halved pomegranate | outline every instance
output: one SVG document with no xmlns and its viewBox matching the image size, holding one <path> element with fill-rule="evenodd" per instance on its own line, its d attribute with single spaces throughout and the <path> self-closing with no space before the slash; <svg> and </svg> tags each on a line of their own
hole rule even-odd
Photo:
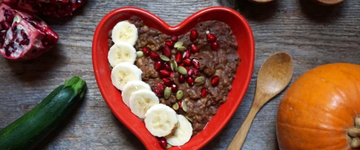
<svg viewBox="0 0 360 150">
<path fill-rule="evenodd" d="M 59 37 L 44 21 L 39 18 L 17 10 L 14 10 L 2 2 L 0 5 L 0 22 L 1 26 L 0 37 L 0 53 L 5 57 L 9 59 L 31 59 L 36 57 L 47 51 L 53 47 L 58 41 Z"/>
</svg>

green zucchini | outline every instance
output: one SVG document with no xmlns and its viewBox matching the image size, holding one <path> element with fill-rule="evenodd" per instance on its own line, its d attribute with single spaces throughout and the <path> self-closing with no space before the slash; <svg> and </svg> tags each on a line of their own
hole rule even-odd
<svg viewBox="0 0 360 150">
<path fill-rule="evenodd" d="M 84 97 L 87 89 L 86 82 L 80 78 L 76 76 L 74 76 L 63 84 L 55 89 L 33 109 L 6 127 L 0 130 L 0 150 L 24 150 L 33 148 L 42 140 L 48 135 L 63 121 L 76 106 L 76 104 L 80 103 Z"/>
</svg>

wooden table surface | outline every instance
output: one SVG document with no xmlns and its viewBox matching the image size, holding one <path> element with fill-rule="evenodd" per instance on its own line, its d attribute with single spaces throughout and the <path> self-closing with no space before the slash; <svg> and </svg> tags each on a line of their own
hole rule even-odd
<svg viewBox="0 0 360 150">
<path fill-rule="evenodd" d="M 256 55 L 254 71 L 250 85 L 243 101 L 229 123 L 225 127 L 204 149 L 225 149 L 247 115 L 254 95 L 257 73 L 261 65 L 268 56 L 274 53 L 282 51 L 287 52 L 293 56 L 295 69 L 292 81 L 308 70 L 319 65 L 336 62 L 360 63 L 360 0 L 346 0 L 340 5 L 329 7 L 319 6 L 307 0 L 279 0 L 271 4 L 261 5 L 251 3 L 245 0 L 147 0 L 89 0 L 88 4 L 82 9 L 76 12 L 74 17 L 67 19 L 45 19 L 59 35 L 60 39 L 55 48 L 36 59 L 24 62 L 10 61 L 0 56 L 0 129 L 4 127 L 30 110 L 57 86 L 74 75 L 78 75 L 87 81 L 88 89 L 84 103 L 53 133 L 35 149 L 58 149 L 87 150 L 94 149 L 98 150 L 107 149 L 145 149 L 141 142 L 123 125 L 113 115 L 101 96 L 94 78 L 91 56 L 91 47 L 94 30 L 104 15 L 116 8 L 126 6 L 134 6 L 149 10 L 160 17 L 171 25 L 176 25 L 193 13 L 199 10 L 210 6 L 221 5 L 233 8 L 240 12 L 248 21 L 254 33 L 256 49 Z M 278 105 L 283 95 L 283 93 L 265 105 L 255 118 L 242 150 L 277 150 L 275 126 Z"/>
</svg>

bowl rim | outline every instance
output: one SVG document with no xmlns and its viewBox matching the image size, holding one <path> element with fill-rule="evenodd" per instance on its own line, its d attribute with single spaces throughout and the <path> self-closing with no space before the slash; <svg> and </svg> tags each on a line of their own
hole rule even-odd
<svg viewBox="0 0 360 150">
<path fill-rule="evenodd" d="M 111 18 L 118 13 L 129 11 L 133 11 L 139 13 L 145 14 L 153 20 L 160 23 L 166 29 L 172 31 L 177 31 L 183 26 L 195 19 L 202 14 L 205 13 L 216 10 L 226 11 L 236 16 L 244 25 L 245 29 L 248 33 L 247 35 L 250 42 L 249 55 L 250 55 L 249 62 L 249 70 L 246 74 L 245 79 L 245 88 L 240 92 L 244 92 L 241 96 L 240 100 L 235 102 L 236 107 L 232 107 L 229 113 L 219 125 L 220 127 L 215 130 L 213 134 L 206 138 L 200 143 L 198 147 L 199 149 L 203 147 L 219 133 L 231 119 L 234 114 L 242 101 L 245 95 L 250 83 L 252 77 L 254 65 L 255 55 L 255 44 L 254 40 L 253 33 L 248 22 L 247 22 L 245 18 L 236 11 L 230 8 L 221 6 L 211 6 L 213 7 L 208 7 L 200 10 L 187 17 L 187 18 L 177 25 L 173 26 L 168 25 L 167 23 L 157 16 L 150 12 L 146 10 L 136 7 L 122 7 L 115 9 L 111 11 L 103 17 L 97 26 L 95 30 L 93 39 L 92 44 L 92 59 L 95 78 L 99 89 L 104 100 L 110 109 L 113 114 L 140 140 L 145 147 L 147 147 L 145 140 L 136 129 L 132 128 L 130 123 L 126 121 L 124 117 L 114 112 L 115 106 L 110 103 L 104 96 L 105 90 L 104 92 L 105 87 L 100 84 L 100 72 L 96 71 L 99 69 L 98 60 L 96 53 L 97 50 L 95 41 L 98 41 L 100 37 L 101 31 L 105 23 Z"/>
</svg>

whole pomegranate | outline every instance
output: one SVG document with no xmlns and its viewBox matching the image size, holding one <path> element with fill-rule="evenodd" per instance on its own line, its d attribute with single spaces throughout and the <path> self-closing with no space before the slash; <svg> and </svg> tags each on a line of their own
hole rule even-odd
<svg viewBox="0 0 360 150">
<path fill-rule="evenodd" d="M 21 11 L 12 9 L 7 5 L 3 3 L 0 3 L 0 53 L 5 57 L 9 59 L 29 59 L 34 58 L 38 56 L 52 48 L 57 42 L 59 38 L 57 34 L 43 21 L 37 17 Z"/>
<path fill-rule="evenodd" d="M 39 15 L 41 15 L 53 17 L 60 17 L 71 16 L 73 11 L 74 11 L 78 8 L 83 6 L 87 1 L 88 0 L 3 0 L 3 2 L 7 4 L 11 7 L 15 9 L 18 9 Z"/>
</svg>

